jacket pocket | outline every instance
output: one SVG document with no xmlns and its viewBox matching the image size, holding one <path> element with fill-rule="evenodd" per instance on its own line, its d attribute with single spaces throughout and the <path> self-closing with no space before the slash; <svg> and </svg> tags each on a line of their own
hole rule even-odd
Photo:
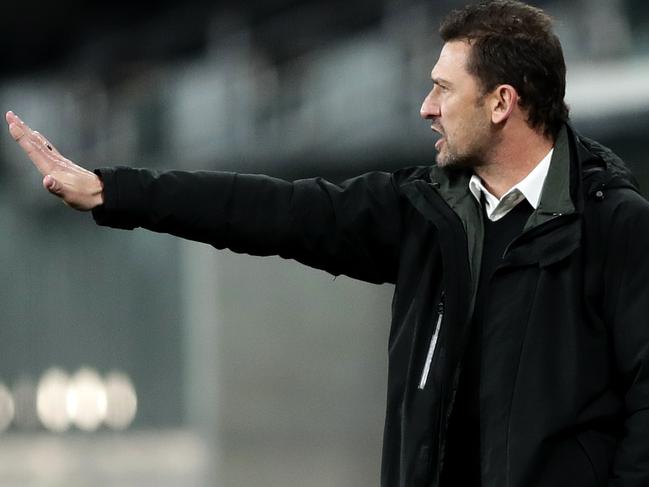
<svg viewBox="0 0 649 487">
<path fill-rule="evenodd" d="M 428 351 L 422 372 L 419 384 L 418 389 L 423 390 L 425 387 L 427 382 L 436 348 L 439 334 L 444 314 L 444 296 L 442 293 L 442 297 L 438 306 L 438 316 L 433 333 L 431 337 L 430 343 Z"/>
</svg>

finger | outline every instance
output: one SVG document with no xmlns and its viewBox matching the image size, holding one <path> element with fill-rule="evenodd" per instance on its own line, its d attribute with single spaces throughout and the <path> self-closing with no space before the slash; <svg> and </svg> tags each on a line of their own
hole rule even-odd
<svg viewBox="0 0 649 487">
<path fill-rule="evenodd" d="M 12 111 L 8 111 L 5 116 L 8 126 L 12 123 L 20 124 L 21 121 L 19 117 Z"/>
<path fill-rule="evenodd" d="M 46 150 L 64 159 L 62 155 L 50 141 L 38 131 L 34 131 L 12 111 L 8 111 L 6 115 L 7 122 L 9 123 L 10 132 L 15 133 L 14 137 L 16 140 L 21 137 L 26 135 L 32 137 L 32 141 L 35 147 L 41 149 L 45 152 Z"/>
<path fill-rule="evenodd" d="M 27 128 L 25 123 L 12 111 L 8 111 L 5 118 L 9 126 L 10 131 L 16 140 L 20 137 L 24 136 Z"/>
<path fill-rule="evenodd" d="M 34 139 L 36 143 L 39 147 L 42 150 L 46 153 L 48 151 L 57 156 L 62 157 L 59 151 L 52 145 L 50 141 L 39 132 L 37 131 L 33 131 Z"/>
<path fill-rule="evenodd" d="M 51 193 L 54 194 L 58 195 L 60 193 L 61 187 L 57 180 L 52 176 L 50 175 L 46 175 L 43 180 L 43 187 Z"/>
<path fill-rule="evenodd" d="M 16 123 L 13 122 L 9 124 L 9 129 L 10 133 L 14 139 L 14 140 L 18 141 L 19 139 L 25 135 L 24 130 Z"/>
<path fill-rule="evenodd" d="M 45 137 L 34 131 L 17 116 L 12 112 L 8 112 L 6 118 L 9 125 L 9 131 L 14 139 L 27 154 L 40 172 L 44 174 L 50 173 L 54 166 L 64 164 L 65 159 L 61 155 Z"/>
</svg>

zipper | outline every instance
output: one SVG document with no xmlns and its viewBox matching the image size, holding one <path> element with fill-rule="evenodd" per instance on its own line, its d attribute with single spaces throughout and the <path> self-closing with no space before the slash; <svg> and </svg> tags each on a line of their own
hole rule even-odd
<svg viewBox="0 0 649 487">
<path fill-rule="evenodd" d="M 438 305 L 438 316 L 434 332 L 431 339 L 423 370 L 418 389 L 422 390 L 424 389 L 429 375 L 433 357 L 436 347 L 440 329 L 444 314 L 444 295 L 443 293 L 441 299 Z"/>
</svg>

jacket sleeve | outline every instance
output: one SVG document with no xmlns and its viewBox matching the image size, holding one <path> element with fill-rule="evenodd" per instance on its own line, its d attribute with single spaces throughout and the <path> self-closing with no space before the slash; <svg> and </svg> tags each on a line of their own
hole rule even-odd
<svg viewBox="0 0 649 487">
<path fill-rule="evenodd" d="M 649 204 L 635 193 L 616 209 L 608 235 L 609 240 L 607 274 L 606 316 L 611 328 L 619 390 L 624 400 L 623 427 L 617 446 L 613 469 L 609 483 L 610 487 L 634 487 L 649 486 L 649 254 Z"/>
<path fill-rule="evenodd" d="M 267 176 L 217 172 L 156 171 L 119 167 L 96 170 L 104 184 L 104 205 L 94 210 L 93 215 L 97 224 L 124 229 L 143 228 L 209 244 L 219 249 L 228 248 L 235 252 L 256 255 L 279 255 L 337 275 L 341 274 L 375 283 L 393 282 L 396 275 L 400 234 L 400 219 L 399 200 L 393 174 L 377 172 L 366 174 L 337 185 L 321 179 L 308 179 L 289 182 Z"/>
</svg>

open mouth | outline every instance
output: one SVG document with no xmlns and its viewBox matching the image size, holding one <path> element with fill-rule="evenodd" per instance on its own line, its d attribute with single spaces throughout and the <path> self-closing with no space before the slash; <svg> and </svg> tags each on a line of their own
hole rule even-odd
<svg viewBox="0 0 649 487">
<path fill-rule="evenodd" d="M 438 149 L 445 140 L 445 135 L 441 127 L 438 126 L 434 124 L 431 125 L 431 130 L 435 133 L 439 135 L 441 137 L 436 141 L 435 145 L 435 148 Z"/>
<path fill-rule="evenodd" d="M 439 150 L 441 146 L 445 141 L 445 133 L 444 135 L 442 128 L 434 124 L 430 126 L 432 131 L 440 136 L 440 138 L 436 141 L 435 146 L 436 150 Z"/>
</svg>

